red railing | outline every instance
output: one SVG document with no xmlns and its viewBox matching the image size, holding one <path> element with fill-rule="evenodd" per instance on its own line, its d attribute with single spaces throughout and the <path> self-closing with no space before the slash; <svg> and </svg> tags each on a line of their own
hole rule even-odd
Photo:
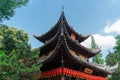
<svg viewBox="0 0 120 80">
<path fill-rule="evenodd" d="M 98 76 L 97 76 L 86 74 L 82 72 L 70 69 L 66 68 L 60 68 L 62 67 L 58 68 L 48 71 L 44 72 L 43 72 L 40 74 L 40 78 L 53 77 L 53 76 L 62 75 L 70 76 L 80 78 L 84 78 L 90 80 L 106 80 L 106 78 Z"/>
</svg>

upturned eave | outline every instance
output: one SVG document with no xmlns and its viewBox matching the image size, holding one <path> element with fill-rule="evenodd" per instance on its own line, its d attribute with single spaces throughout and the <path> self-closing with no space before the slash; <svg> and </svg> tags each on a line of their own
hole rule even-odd
<svg viewBox="0 0 120 80">
<path fill-rule="evenodd" d="M 57 31 L 60 26 L 60 25 L 62 21 L 62 24 L 66 25 L 64 26 L 64 28 L 65 26 L 67 31 L 75 34 L 76 35 L 76 39 L 77 39 L 79 43 L 82 42 L 90 36 L 91 35 L 83 35 L 76 32 L 68 23 L 65 16 L 63 10 L 59 19 L 55 25 L 47 32 L 39 36 L 35 35 L 33 35 L 35 38 L 44 43 L 47 41 L 48 41 L 53 37 L 54 37 L 57 32 Z M 69 33 L 69 35 L 70 35 L 70 34 Z"/>
<path fill-rule="evenodd" d="M 67 54 L 70 58 L 71 56 L 71 60 L 72 59 L 79 64 L 83 64 L 84 66 L 89 67 L 94 70 L 97 70 L 103 72 L 107 74 L 111 74 L 112 73 L 108 70 L 103 69 L 97 66 L 93 63 L 91 63 L 87 61 L 82 59 L 78 56 L 76 54 L 72 54 L 70 51 L 70 47 L 69 49 L 68 44 L 65 43 L 67 42 L 65 38 L 64 39 L 65 48 L 67 52 Z"/>
</svg>

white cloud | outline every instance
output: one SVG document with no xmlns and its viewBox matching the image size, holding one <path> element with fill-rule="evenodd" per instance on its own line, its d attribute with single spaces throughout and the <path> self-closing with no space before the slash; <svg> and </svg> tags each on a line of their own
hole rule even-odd
<svg viewBox="0 0 120 80">
<path fill-rule="evenodd" d="M 116 42 L 114 37 L 112 36 L 103 36 L 99 34 L 95 34 L 93 35 L 95 40 L 95 41 L 97 45 L 101 47 L 101 50 L 107 50 L 114 47 Z M 91 42 L 91 37 L 88 38 L 88 39 L 81 43 L 83 45 L 89 48 L 90 48 Z"/>
<path fill-rule="evenodd" d="M 92 47 L 91 46 L 91 37 L 90 37 L 83 42 L 80 44 L 88 48 Z"/>
<path fill-rule="evenodd" d="M 112 24 L 109 22 L 108 22 L 106 27 L 105 25 L 104 31 L 105 33 L 109 33 L 114 32 L 120 34 L 120 19 L 117 20 L 117 21 Z"/>
</svg>

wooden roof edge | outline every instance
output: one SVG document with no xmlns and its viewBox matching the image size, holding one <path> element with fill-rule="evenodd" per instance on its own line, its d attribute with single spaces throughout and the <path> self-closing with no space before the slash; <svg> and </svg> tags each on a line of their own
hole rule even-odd
<svg viewBox="0 0 120 80">
<path fill-rule="evenodd" d="M 66 25 L 65 25 L 67 29 L 70 29 L 76 36 L 79 42 L 82 42 L 90 36 L 91 35 L 86 35 L 80 34 L 73 29 L 68 23 L 64 15 L 64 21 Z"/>
<path fill-rule="evenodd" d="M 103 66 L 100 64 L 96 64 L 97 66 L 106 70 L 109 71 L 110 74 L 113 74 L 118 67 L 118 61 L 116 64 L 112 66 L 106 65 L 107 66 Z"/>
<path fill-rule="evenodd" d="M 72 27 L 69 28 L 73 31 L 74 35 L 75 33 L 77 38 L 79 42 L 79 43 L 84 41 L 85 40 L 89 37 L 90 37 L 90 34 L 88 35 L 79 34 L 79 33 L 75 31 Z"/>
<path fill-rule="evenodd" d="M 48 38 L 46 36 L 51 33 L 52 33 L 53 29 L 54 31 L 53 26 L 50 30 L 43 34 L 39 36 L 37 35 L 33 35 L 35 38 L 44 43 L 45 43 L 44 37 L 45 39 L 45 37 Z M 54 28 L 55 28 L 55 27 L 54 26 Z"/>
<path fill-rule="evenodd" d="M 55 47 L 54 51 L 53 50 L 52 54 L 48 54 L 44 59 L 40 59 L 38 63 L 38 64 L 42 63 L 46 63 L 48 60 L 48 58 L 49 60 L 51 56 L 52 57 L 56 55 L 53 53 L 57 53 L 56 52 L 60 47 L 62 39 L 64 39 L 64 35 L 59 35 L 59 38 L 56 46 Z"/>
<path fill-rule="evenodd" d="M 59 40 L 60 35 L 59 37 L 58 35 L 58 39 L 56 38 L 57 36 L 55 38 L 51 39 L 52 40 L 48 42 L 44 45 L 40 47 L 40 50 L 46 50 L 45 47 L 46 49 L 48 45 L 51 45 L 49 44 L 56 42 L 54 41 L 58 42 Z M 55 47 L 58 45 L 57 43 Z"/>
<path fill-rule="evenodd" d="M 96 50 L 94 50 L 90 48 L 85 47 L 79 44 L 77 44 L 78 46 L 85 50 L 86 50 L 86 55 L 89 59 L 90 58 L 100 53 L 102 51 L 100 49 Z M 88 53 L 88 54 L 87 55 L 87 53 Z"/>
<path fill-rule="evenodd" d="M 99 70 L 108 74 L 111 74 L 109 71 L 101 68 L 92 63 L 86 61 L 82 59 L 75 54 L 73 54 L 69 51 L 70 54 L 68 55 L 71 56 L 76 60 L 74 61 L 77 61 L 80 65 L 81 63 L 88 67 L 90 67 L 90 68 Z"/>
<path fill-rule="evenodd" d="M 34 34 L 33 37 L 34 37 L 38 40 L 42 42 L 39 38 L 40 36 Z"/>
<path fill-rule="evenodd" d="M 59 38 L 59 39 L 56 46 L 55 47 L 52 53 L 47 55 L 46 55 L 44 59 L 40 59 L 38 63 L 38 64 L 47 62 L 48 58 L 49 60 L 51 56 L 52 57 L 54 54 L 55 56 L 56 51 L 59 49 L 61 44 L 60 45 L 61 37 L 60 35 Z"/>
<path fill-rule="evenodd" d="M 50 33 L 52 33 L 52 31 L 56 28 L 58 28 L 64 14 L 63 12 L 62 12 L 60 17 L 57 22 L 50 30 L 43 34 L 39 36 L 35 35 L 33 35 L 34 37 L 44 43 L 46 42 L 43 40 L 42 39 Z"/>
<path fill-rule="evenodd" d="M 48 42 L 44 45 L 40 47 L 42 48 L 48 45 L 52 42 L 56 40 L 54 39 L 58 39 L 56 37 L 60 36 L 59 37 L 62 35 L 61 32 L 62 34 L 62 30 L 60 30 L 64 28 L 64 24 L 62 19 L 58 28 L 57 32 L 53 38 L 52 38 L 48 41 L 46 41 Z M 63 12 L 61 15 L 61 19 L 64 14 Z M 65 35 L 64 32 L 63 33 L 63 35 Z"/>
<path fill-rule="evenodd" d="M 94 53 L 90 56 L 88 57 L 90 58 L 100 53 L 101 51 L 101 49 L 96 50 L 90 49 L 89 48 L 87 49 L 91 52 L 89 53 Z"/>
<path fill-rule="evenodd" d="M 72 43 L 78 46 L 78 47 L 84 49 L 82 50 L 86 50 L 88 53 L 92 53 L 90 54 L 85 55 L 89 58 L 92 57 L 100 52 L 102 50 L 97 49 L 99 50 L 93 50 L 89 48 L 87 48 L 83 46 L 77 42 L 71 39 L 67 32 L 66 33 L 66 38 L 67 38 L 72 42 L 74 42 Z"/>
<path fill-rule="evenodd" d="M 42 46 L 39 48 L 43 49 L 41 48 L 45 47 L 51 43 L 57 40 L 58 38 L 59 36 L 60 38 L 60 33 L 61 33 L 59 28 L 55 36 L 48 41 Z"/>
<path fill-rule="evenodd" d="M 68 33 L 69 28 L 76 36 L 80 44 L 81 41 L 82 42 L 89 37 L 91 36 L 89 35 L 83 35 L 76 32 L 68 23 L 65 17 L 66 16 L 63 16 L 64 24 L 65 24 L 64 27 L 67 33 Z"/>
<path fill-rule="evenodd" d="M 68 47 L 66 40 L 64 35 L 63 38 L 64 36 L 64 43 L 66 47 L 65 47 L 68 53 L 67 52 L 68 55 L 73 57 L 75 60 L 76 58 L 75 62 L 77 59 L 78 63 L 82 63 L 81 62 L 88 65 L 88 68 L 90 65 L 93 69 L 96 68 L 97 69 L 107 73 L 108 74 L 110 74 L 110 72 L 100 68 L 96 66 L 92 63 L 92 64 L 86 61 L 81 59 L 80 57 L 75 54 L 72 54 L 70 51 L 69 45 Z M 94 67 L 94 68 L 93 68 L 93 67 Z"/>
</svg>

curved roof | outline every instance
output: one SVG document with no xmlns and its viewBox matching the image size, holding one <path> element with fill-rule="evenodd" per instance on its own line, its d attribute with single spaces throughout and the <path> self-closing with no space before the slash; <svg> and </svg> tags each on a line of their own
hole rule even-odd
<svg viewBox="0 0 120 80">
<path fill-rule="evenodd" d="M 39 63 L 47 63 L 45 62 L 50 61 L 48 60 L 53 58 L 51 57 L 53 57 L 57 54 L 58 48 L 59 50 L 61 43 L 60 45 L 61 41 L 60 43 L 61 39 L 60 37 L 62 36 L 59 36 L 59 38 L 57 42 L 57 44 L 52 52 L 48 54 L 44 57 L 40 57 Z"/>
<path fill-rule="evenodd" d="M 40 55 L 48 54 L 48 52 L 54 49 L 57 43 L 58 37 L 62 35 L 64 35 L 67 41 L 67 43 L 70 49 L 74 50 L 80 54 L 81 54 L 87 57 L 88 58 L 92 57 L 99 53 L 101 51 L 99 50 L 92 50 L 88 48 L 83 47 L 85 46 L 80 45 L 80 43 L 72 39 L 70 36 L 68 28 L 66 27 L 68 24 L 66 20 L 63 11 L 60 18 L 60 19 L 57 24 L 60 24 L 56 26 L 58 26 L 58 29 L 56 31 L 56 35 L 55 33 L 53 37 L 51 37 L 47 42 L 46 40 L 44 45 L 40 47 L 41 54 Z M 81 38 L 80 36 L 81 40 L 85 39 L 85 36 L 84 39 L 82 35 Z M 47 34 L 50 32 L 46 33 Z"/>
<path fill-rule="evenodd" d="M 66 27 L 67 31 L 69 31 L 69 36 L 72 32 L 73 33 L 76 35 L 76 39 L 80 42 L 81 42 L 88 38 L 89 36 L 88 34 L 87 36 L 85 35 L 79 34 L 73 29 L 71 27 L 68 23 L 64 15 L 64 12 L 62 11 L 61 15 L 58 21 L 49 31 L 44 34 L 40 36 L 34 35 L 35 38 L 44 43 L 47 41 L 48 41 L 53 37 L 54 37 L 58 30 L 59 29 L 61 29 L 58 27 L 61 27 L 60 24 L 62 21 L 62 24 L 66 25 L 63 27 Z"/>
<path fill-rule="evenodd" d="M 67 51 L 67 55 L 72 58 L 69 59 L 72 59 L 76 62 L 80 64 L 84 64 L 83 65 L 88 67 L 94 70 L 97 70 L 103 72 L 107 74 L 112 74 L 118 66 L 118 64 L 115 65 L 110 67 L 110 68 L 107 69 L 106 65 L 105 68 L 101 67 L 100 66 L 95 64 L 91 62 L 89 62 L 80 58 L 78 55 L 74 54 L 72 54 L 69 47 L 68 48 L 68 44 L 66 44 L 67 42 L 65 38 L 65 36 L 63 36 L 64 38 L 64 44 L 66 45 L 64 45 L 66 49 L 65 50 Z"/>
<path fill-rule="evenodd" d="M 93 50 L 89 48 L 87 48 L 83 46 L 79 43 L 78 42 L 73 40 L 73 38 L 72 40 L 70 36 L 69 36 L 67 31 L 65 31 L 66 36 L 65 34 L 65 36 L 67 41 L 67 46 L 68 44 L 69 48 L 73 49 L 83 55 L 87 57 L 88 58 L 92 57 L 99 53 L 101 50 Z M 66 29 L 65 28 L 65 30 L 66 30 Z"/>
<path fill-rule="evenodd" d="M 71 53 L 68 45 L 66 39 L 64 35 L 60 36 L 59 35 L 59 39 L 57 44 L 55 48 L 52 52 L 52 54 L 49 54 L 44 57 L 46 58 L 41 58 L 40 61 L 40 63 L 47 63 L 50 59 L 54 59 L 54 58 L 57 54 L 56 50 L 57 52 L 58 50 L 60 47 L 60 46 L 64 47 L 67 52 L 67 55 L 72 58 L 69 59 L 71 59 L 78 63 L 79 64 L 83 64 L 83 65 L 88 67 L 94 70 L 98 70 L 102 72 L 105 72 L 107 74 L 113 74 L 111 72 L 102 68 L 101 68 L 98 66 L 92 63 L 88 62 L 87 61 L 82 59 L 78 56 L 74 54 Z M 61 41 L 63 41 L 63 44 L 61 44 Z M 65 44 L 65 45 L 64 46 L 64 44 Z"/>
</svg>

